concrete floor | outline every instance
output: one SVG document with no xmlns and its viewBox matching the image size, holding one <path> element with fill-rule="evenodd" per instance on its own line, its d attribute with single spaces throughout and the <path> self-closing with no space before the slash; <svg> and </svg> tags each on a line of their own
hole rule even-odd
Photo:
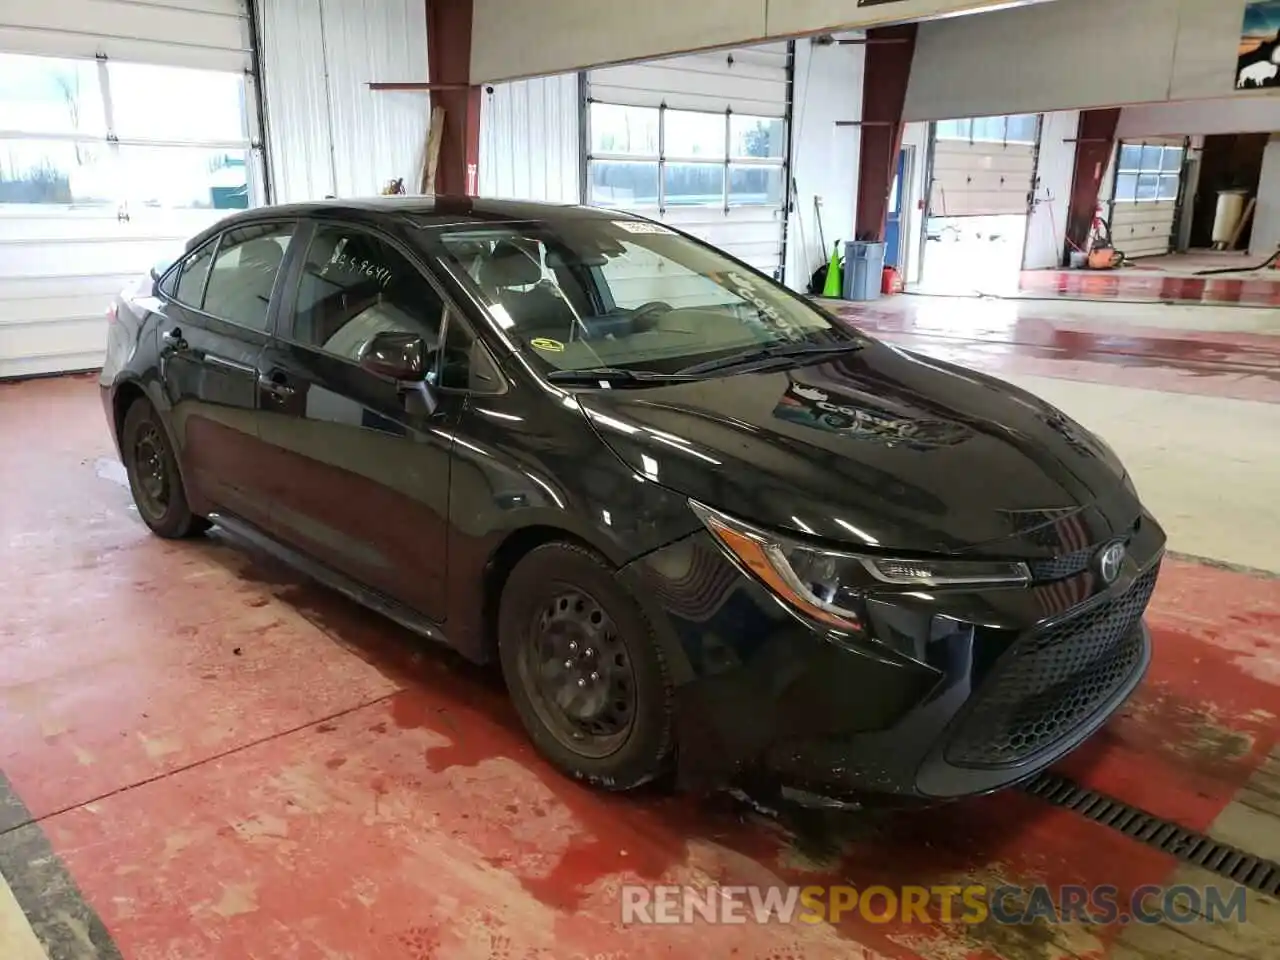
<svg viewBox="0 0 1280 960">
<path fill-rule="evenodd" d="M 1196 960 L 1280 956 L 1280 905 L 1251 893 L 1247 924 L 1117 926 L 871 921 L 853 914 L 836 923 L 625 926 L 620 923 L 623 883 L 788 885 L 1113 884 L 1123 893 L 1147 883 L 1226 883 L 1081 817 L 1014 791 L 925 812 L 828 815 L 774 822 L 725 800 L 603 796 L 563 780 L 531 753 L 495 678 L 421 645 L 398 628 L 218 537 L 174 545 L 149 536 L 130 505 L 89 377 L 0 385 L 0 573 L 0 816 L 0 960 L 231 960 L 710 957 L 780 960 L 821 957 L 1040 960 L 1105 957 Z M 1078 782 L 1266 857 L 1280 857 L 1280 530 L 1280 324 L 1273 312 L 900 297 L 855 309 L 862 324 L 905 346 L 991 370 L 1042 393 L 1114 442 L 1183 556 L 1168 562 L 1149 615 L 1157 651 L 1147 682 L 1105 730 L 1062 766 Z"/>
</svg>

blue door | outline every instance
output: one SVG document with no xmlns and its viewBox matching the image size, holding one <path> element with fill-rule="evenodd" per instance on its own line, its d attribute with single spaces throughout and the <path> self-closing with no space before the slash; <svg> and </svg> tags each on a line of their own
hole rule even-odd
<svg viewBox="0 0 1280 960">
<path fill-rule="evenodd" d="M 899 154 L 895 175 L 889 196 L 889 203 L 886 221 L 885 242 L 885 265 L 900 267 L 901 232 L 903 215 L 902 211 L 905 174 L 906 153 L 904 149 Z"/>
</svg>

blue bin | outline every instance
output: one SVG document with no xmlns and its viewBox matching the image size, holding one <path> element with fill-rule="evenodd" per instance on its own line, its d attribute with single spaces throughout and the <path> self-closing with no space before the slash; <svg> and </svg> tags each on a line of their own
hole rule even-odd
<svg viewBox="0 0 1280 960">
<path fill-rule="evenodd" d="M 845 265 L 843 281 L 843 294 L 845 299 L 853 301 L 868 301 L 878 299 L 881 295 L 886 244 L 881 242 L 852 241 L 845 244 Z"/>
</svg>

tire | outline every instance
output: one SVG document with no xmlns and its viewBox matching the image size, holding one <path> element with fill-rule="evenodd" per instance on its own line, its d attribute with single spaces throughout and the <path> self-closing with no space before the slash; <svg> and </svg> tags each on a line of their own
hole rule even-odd
<svg viewBox="0 0 1280 960">
<path fill-rule="evenodd" d="M 503 588 L 498 611 L 498 644 L 503 676 L 522 723 L 539 752 L 565 774 L 615 792 L 633 789 L 664 774 L 672 751 L 674 694 L 667 665 L 647 619 L 629 593 L 617 582 L 612 568 L 593 552 L 572 543 L 553 542 L 534 548 L 517 563 Z M 573 698 L 572 708 L 603 702 L 599 712 L 586 709 L 587 719 L 573 717 L 547 688 L 554 687 L 562 698 Z M 579 644 L 576 654 L 565 651 L 574 641 Z M 617 709 L 626 701 L 629 710 Z"/>
<path fill-rule="evenodd" d="M 121 431 L 121 449 L 132 495 L 140 516 L 153 533 L 165 539 L 181 539 L 200 534 L 210 526 L 207 520 L 192 513 L 187 502 L 181 476 L 173 449 L 154 409 L 148 401 L 140 398 L 134 401 L 127 411 Z"/>
</svg>

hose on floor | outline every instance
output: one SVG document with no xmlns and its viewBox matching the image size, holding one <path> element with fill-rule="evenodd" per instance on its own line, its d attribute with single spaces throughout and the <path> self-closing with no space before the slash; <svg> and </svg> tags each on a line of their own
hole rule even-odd
<svg viewBox="0 0 1280 960">
<path fill-rule="evenodd" d="M 1193 276 L 1209 276 L 1263 270 L 1269 268 L 1280 259 L 1280 248 L 1264 262 L 1255 266 L 1246 266 L 1223 268 L 1219 268 L 1197 271 Z"/>
</svg>

